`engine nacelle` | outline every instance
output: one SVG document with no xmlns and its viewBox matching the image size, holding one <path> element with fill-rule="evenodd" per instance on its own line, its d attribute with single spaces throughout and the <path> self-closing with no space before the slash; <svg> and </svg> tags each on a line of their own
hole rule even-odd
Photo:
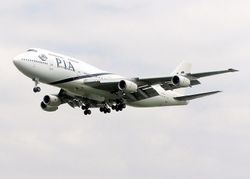
<svg viewBox="0 0 250 179">
<path fill-rule="evenodd" d="M 48 95 L 44 96 L 43 100 L 44 104 L 47 104 L 45 105 L 49 106 L 57 107 L 62 103 L 60 98 L 58 96 L 52 95 Z"/>
<path fill-rule="evenodd" d="M 174 76 L 171 81 L 172 81 L 172 84 L 179 87 L 186 87 L 190 86 L 191 82 L 188 78 L 181 76 Z"/>
<path fill-rule="evenodd" d="M 137 84 L 131 81 L 125 80 L 121 80 L 118 84 L 118 89 L 122 91 L 128 92 L 130 93 L 137 92 L 138 88 Z"/>
<path fill-rule="evenodd" d="M 49 112 L 53 112 L 57 110 L 58 108 L 58 106 L 50 106 L 46 104 L 43 102 L 42 101 L 40 105 L 43 110 Z"/>
</svg>

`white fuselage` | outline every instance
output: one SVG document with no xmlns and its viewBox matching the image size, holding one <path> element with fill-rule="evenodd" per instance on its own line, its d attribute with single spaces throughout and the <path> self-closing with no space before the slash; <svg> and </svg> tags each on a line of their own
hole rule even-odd
<svg viewBox="0 0 250 179">
<path fill-rule="evenodd" d="M 89 99 L 95 100 L 100 102 L 109 99 L 115 98 L 115 95 L 107 91 L 94 88 L 87 85 L 84 83 L 90 82 L 110 80 L 121 80 L 126 78 L 121 76 L 106 72 L 88 64 L 70 57 L 56 53 L 51 52 L 46 50 L 38 49 L 31 49 L 26 52 L 19 55 L 14 58 L 14 63 L 17 68 L 24 74 L 30 78 L 46 84 L 49 84 L 66 90 L 74 95 L 85 97 Z M 182 105 L 186 105 L 188 101 L 178 101 L 173 98 L 180 95 L 173 90 L 166 91 L 159 85 L 153 85 L 152 87 L 156 90 L 159 95 L 157 96 L 141 100 L 127 104 L 136 107 L 148 107 L 161 106 Z M 78 78 L 82 76 L 87 76 L 84 78 Z"/>
</svg>

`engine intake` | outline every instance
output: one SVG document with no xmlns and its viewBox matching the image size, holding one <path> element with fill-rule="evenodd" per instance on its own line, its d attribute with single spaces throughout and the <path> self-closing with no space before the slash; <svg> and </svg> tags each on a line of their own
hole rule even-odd
<svg viewBox="0 0 250 179">
<path fill-rule="evenodd" d="M 171 79 L 173 85 L 180 87 L 186 87 L 190 86 L 191 82 L 188 78 L 181 76 L 177 76 L 177 75 L 173 77 L 172 80 Z"/>
<path fill-rule="evenodd" d="M 52 95 L 48 95 L 44 96 L 43 100 L 44 104 L 48 105 L 49 106 L 56 106 L 57 107 L 62 103 L 60 98 L 58 96 Z"/>
<path fill-rule="evenodd" d="M 47 105 L 43 102 L 42 101 L 40 105 L 43 110 L 49 112 L 53 112 L 57 110 L 58 108 L 58 106 L 51 106 Z"/>
<path fill-rule="evenodd" d="M 130 93 L 137 92 L 138 88 L 137 84 L 131 81 L 127 80 L 121 80 L 118 84 L 118 89 L 122 91 L 124 91 Z"/>
</svg>

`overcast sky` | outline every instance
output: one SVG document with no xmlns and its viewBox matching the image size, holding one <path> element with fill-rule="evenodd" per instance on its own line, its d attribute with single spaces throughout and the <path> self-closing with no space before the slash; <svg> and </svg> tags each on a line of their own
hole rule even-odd
<svg viewBox="0 0 250 179">
<path fill-rule="evenodd" d="M 161 179 L 165 178 L 182 179 L 233 179 L 237 178 L 250 179 L 250 87 L 249 83 L 250 49 L 250 0 L 244 0 L 144 0 L 107 0 L 51 1 L 27 0 L 6 1 L 0 0 L 0 70 L 1 74 L 0 99 L 0 178 L 9 179 L 66 179 L 70 178 L 79 179 Z M 222 90 L 222 93 L 193 101 L 187 106 L 144 109 L 128 108 L 123 112 L 106 115 L 94 109 L 92 116 L 84 116 L 80 109 L 73 109 L 66 105 L 62 105 L 59 110 L 53 113 L 47 113 L 41 110 L 39 105 L 44 95 L 57 93 L 59 89 L 42 84 L 42 91 L 38 94 L 32 93 L 33 82 L 18 71 L 12 63 L 13 57 L 31 47 L 38 47 L 65 54 L 79 59 L 103 69 L 129 77 L 138 76 L 143 77 L 166 76 L 183 60 L 193 63 L 193 72 L 225 69 L 233 67 L 241 72 L 202 79 L 202 85 L 188 90 L 189 94 L 214 90 Z"/>
</svg>

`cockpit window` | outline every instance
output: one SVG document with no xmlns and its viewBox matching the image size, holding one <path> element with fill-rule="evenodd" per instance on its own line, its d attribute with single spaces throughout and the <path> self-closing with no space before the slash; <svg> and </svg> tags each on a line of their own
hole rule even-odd
<svg viewBox="0 0 250 179">
<path fill-rule="evenodd" d="M 33 49 L 29 49 L 26 51 L 31 52 L 37 52 L 37 50 Z"/>
</svg>

